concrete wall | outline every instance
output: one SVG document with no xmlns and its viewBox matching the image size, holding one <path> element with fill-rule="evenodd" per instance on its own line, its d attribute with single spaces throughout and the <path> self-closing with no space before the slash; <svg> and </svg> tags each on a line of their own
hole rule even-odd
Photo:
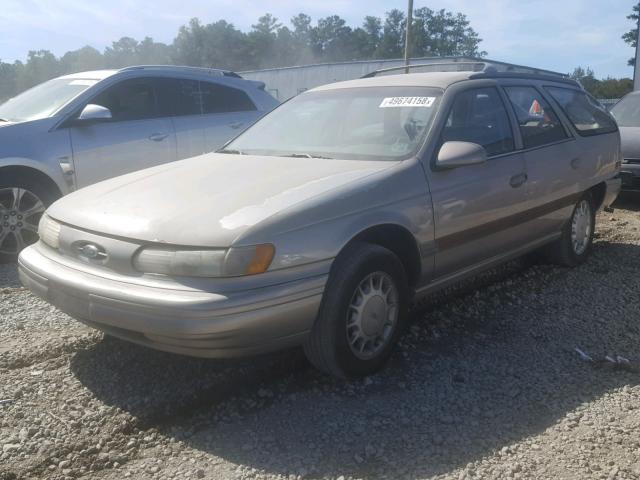
<svg viewBox="0 0 640 480">
<path fill-rule="evenodd" d="M 308 89 L 321 85 L 338 81 L 354 79 L 376 70 L 404 65 L 404 59 L 359 61 L 310 65 L 239 72 L 246 79 L 262 81 L 266 84 L 266 89 L 276 98 L 283 101 Z M 514 71 L 526 73 L 543 73 L 555 75 L 562 75 L 562 74 L 545 70 L 510 64 L 492 60 L 469 57 L 428 57 L 411 59 L 411 64 L 423 64 L 446 63 L 448 65 L 439 65 L 430 68 L 435 70 L 444 71 L 469 70 L 469 65 L 460 65 L 461 62 L 481 62 L 493 66 L 499 71 Z M 413 71 L 430 71 L 426 68 Z"/>
</svg>

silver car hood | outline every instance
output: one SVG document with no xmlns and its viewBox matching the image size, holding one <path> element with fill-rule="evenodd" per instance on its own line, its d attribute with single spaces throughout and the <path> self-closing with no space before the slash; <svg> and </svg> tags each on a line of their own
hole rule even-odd
<svg viewBox="0 0 640 480">
<path fill-rule="evenodd" d="M 620 127 L 621 143 L 623 158 L 632 159 L 640 159 L 640 127 Z"/>
<path fill-rule="evenodd" d="M 226 247 L 251 227 L 283 210 L 356 180 L 393 166 L 397 162 L 250 156 L 213 153 L 151 168 L 98 183 L 63 197 L 49 208 L 48 215 L 61 222 L 90 231 L 137 240 L 191 246 Z"/>
</svg>

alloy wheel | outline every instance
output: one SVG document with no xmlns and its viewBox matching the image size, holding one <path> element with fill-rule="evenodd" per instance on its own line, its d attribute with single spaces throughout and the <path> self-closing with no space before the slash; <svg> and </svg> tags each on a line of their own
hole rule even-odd
<svg viewBox="0 0 640 480">
<path fill-rule="evenodd" d="M 0 189 L 0 254 L 16 255 L 25 247 L 37 241 L 38 223 L 46 208 L 41 199 L 34 193 L 27 189 L 18 187 Z"/>
</svg>

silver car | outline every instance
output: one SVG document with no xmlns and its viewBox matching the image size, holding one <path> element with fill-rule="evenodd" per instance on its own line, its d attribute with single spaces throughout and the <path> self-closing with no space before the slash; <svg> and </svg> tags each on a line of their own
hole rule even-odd
<svg viewBox="0 0 640 480">
<path fill-rule="evenodd" d="M 56 78 L 33 88 L 0 105 L 0 259 L 13 258 L 27 244 L 35 242 L 38 222 L 45 208 L 66 193 L 102 180 L 144 168 L 214 151 L 279 103 L 264 90 L 264 84 L 243 79 L 233 72 L 186 67 L 146 66 L 116 70 L 85 72 Z"/>
<path fill-rule="evenodd" d="M 622 186 L 623 190 L 629 190 L 640 191 L 640 92 L 636 91 L 626 95 L 610 110 L 620 127 L 623 159 L 621 172 Z"/>
<path fill-rule="evenodd" d="M 315 367 L 341 378 L 372 374 L 384 364 L 404 327 L 408 302 L 475 273 L 538 248 L 561 265 L 576 266 L 590 253 L 597 210 L 612 203 L 619 191 L 620 141 L 616 122 L 573 81 L 552 77 L 482 72 L 436 72 L 384 76 L 337 83 L 309 90 L 274 110 L 218 152 L 133 173 L 83 189 L 56 202 L 42 219 L 39 243 L 24 250 L 18 259 L 21 281 L 34 292 L 81 321 L 114 336 L 170 352 L 203 357 L 231 357 L 302 345 Z"/>
</svg>

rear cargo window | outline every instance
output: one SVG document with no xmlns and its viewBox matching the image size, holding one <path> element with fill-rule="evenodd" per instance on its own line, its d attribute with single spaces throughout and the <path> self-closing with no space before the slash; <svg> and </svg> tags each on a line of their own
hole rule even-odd
<svg viewBox="0 0 640 480">
<path fill-rule="evenodd" d="M 617 131 L 617 127 L 614 120 L 608 112 L 592 98 L 585 93 L 580 91 L 566 88 L 556 87 L 546 87 L 546 89 L 558 103 L 580 135 L 586 136 L 610 133 Z"/>
<path fill-rule="evenodd" d="M 525 148 L 532 148 L 542 146 L 560 141 L 567 138 L 567 134 L 562 124 L 553 110 L 539 92 L 534 87 L 505 87 L 506 92 L 514 108 Z"/>
</svg>

